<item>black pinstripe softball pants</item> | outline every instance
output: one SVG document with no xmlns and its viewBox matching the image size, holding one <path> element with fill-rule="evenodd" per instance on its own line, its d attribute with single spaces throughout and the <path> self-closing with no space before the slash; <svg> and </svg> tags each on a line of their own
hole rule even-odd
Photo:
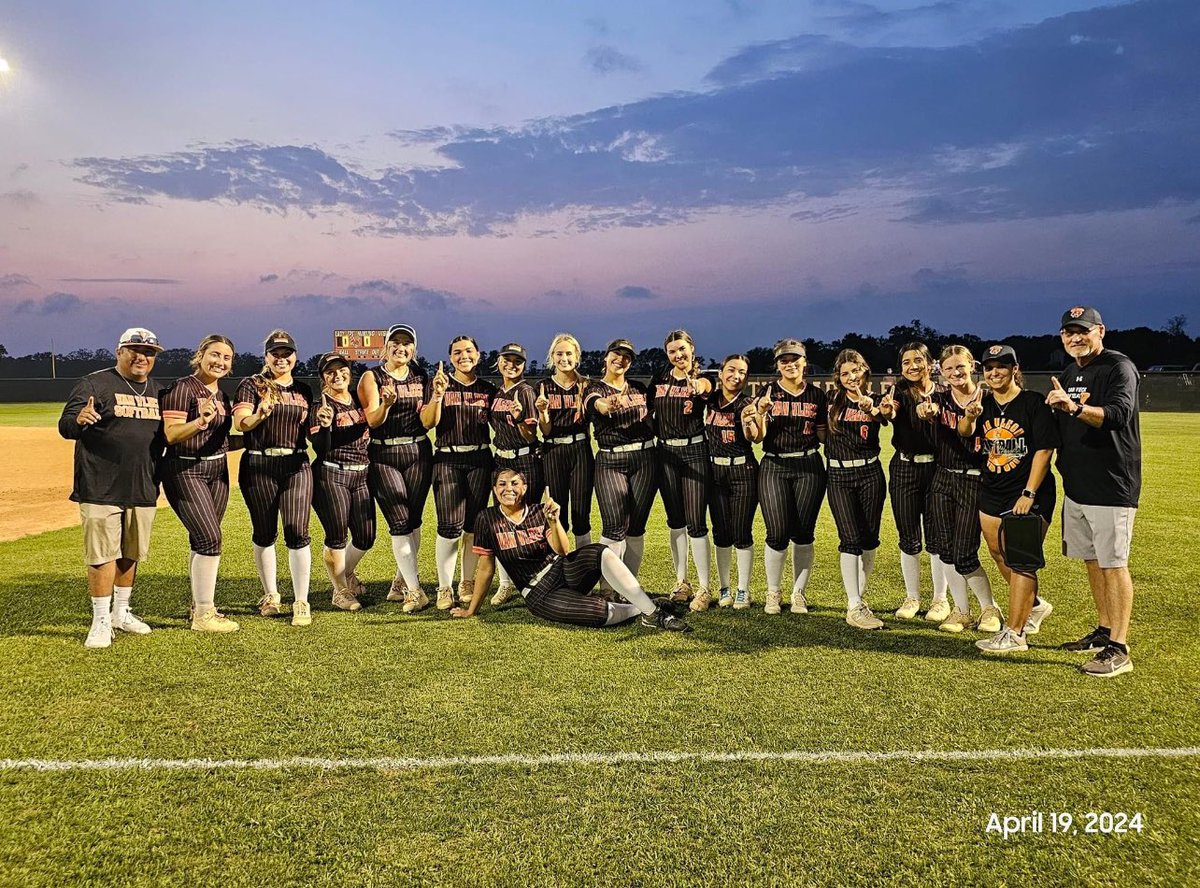
<svg viewBox="0 0 1200 888">
<path fill-rule="evenodd" d="M 176 458 L 166 460 L 159 469 L 164 492 L 170 505 L 188 531 L 190 550 L 200 555 L 213 556 L 221 554 L 222 544 L 221 522 L 226 510 L 230 493 L 230 484 L 226 457 L 212 460 L 191 460 Z"/>
<path fill-rule="evenodd" d="M 959 474 L 938 466 L 931 486 L 929 503 L 931 516 L 932 540 L 927 548 L 940 556 L 944 563 L 952 563 L 959 574 L 967 575 L 980 568 L 979 551 L 981 531 L 979 516 L 979 495 L 981 480 L 979 475 Z"/>
<path fill-rule="evenodd" d="M 864 551 L 876 549 L 880 545 L 879 534 L 887 487 L 881 463 L 877 460 L 869 465 L 844 468 L 830 467 L 828 471 L 828 499 L 839 537 L 838 551 L 860 556 Z"/>
<path fill-rule="evenodd" d="M 447 539 L 458 539 L 466 526 L 473 530 L 478 514 L 486 507 L 490 494 L 493 460 L 491 450 L 484 449 L 468 453 L 436 452 L 434 457 L 432 486 L 438 523 L 437 534 Z"/>
<path fill-rule="evenodd" d="M 544 478 L 542 455 L 536 453 L 531 453 L 507 460 L 497 455 L 494 459 L 494 472 L 498 472 L 502 469 L 508 469 L 521 472 L 525 478 L 527 486 L 525 501 L 529 503 L 540 502 L 546 486 Z"/>
<path fill-rule="evenodd" d="M 591 514 L 595 467 L 595 461 L 590 440 L 586 439 L 569 444 L 544 444 L 542 463 L 545 480 L 551 496 L 562 508 L 560 520 L 565 530 L 572 531 L 577 535 L 591 533 Z"/>
<path fill-rule="evenodd" d="M 290 549 L 308 548 L 311 541 L 308 530 L 313 491 L 311 467 L 305 454 L 273 457 L 269 456 L 257 456 L 243 451 L 239 467 L 239 484 L 251 518 L 254 544 L 263 547 L 272 546 L 278 537 L 278 522 L 282 516 L 285 545 Z"/>
<path fill-rule="evenodd" d="M 433 450 L 428 438 L 416 443 L 395 445 L 370 445 L 368 453 L 370 461 L 367 477 L 368 486 L 388 525 L 389 534 L 396 536 L 408 535 L 421 527 L 423 514 L 432 482 L 433 470 Z"/>
<path fill-rule="evenodd" d="M 805 457 L 785 458 L 767 455 L 763 458 L 758 474 L 758 496 L 766 527 L 768 546 L 777 551 L 787 550 L 790 541 L 801 545 L 813 543 L 815 539 L 815 527 L 827 486 L 827 471 L 819 452 Z"/>
<path fill-rule="evenodd" d="M 758 467 L 754 462 L 749 461 L 741 465 L 722 466 L 714 464 L 712 468 L 712 485 L 709 506 L 713 527 L 713 544 L 718 547 L 749 548 L 753 542 L 753 518 L 758 505 Z"/>
<path fill-rule="evenodd" d="M 331 549 L 345 549 L 349 537 L 359 550 L 368 550 L 374 545 L 376 534 L 376 521 L 375 504 L 368 486 L 367 469 L 354 471 L 335 468 L 318 460 L 313 467 L 314 487 L 314 507 L 324 532 L 324 545 Z"/>
<path fill-rule="evenodd" d="M 588 591 L 594 588 L 601 578 L 600 561 L 607 546 L 598 543 L 583 547 L 559 558 L 546 575 L 531 590 L 525 601 L 530 612 L 549 621 L 595 628 L 604 626 L 608 616 L 608 605 L 605 599 Z"/>
<path fill-rule="evenodd" d="M 643 536 L 657 489 L 657 462 L 653 449 L 617 453 L 601 451 L 596 456 L 595 491 L 601 516 L 603 537 L 619 542 L 629 536 L 638 537 Z"/>
<path fill-rule="evenodd" d="M 695 538 L 706 536 L 708 532 L 706 516 L 711 487 L 711 468 L 706 441 L 682 447 L 675 447 L 660 443 L 657 450 L 660 467 L 660 487 L 669 528 L 678 529 L 686 526 L 688 535 Z"/>
<path fill-rule="evenodd" d="M 927 543 L 932 535 L 928 502 L 929 494 L 936 468 L 934 461 L 919 463 L 901 458 L 900 452 L 895 452 L 889 466 L 888 490 L 893 514 L 899 537 L 899 549 L 906 554 L 917 555 L 922 551 L 922 529 Z"/>
</svg>

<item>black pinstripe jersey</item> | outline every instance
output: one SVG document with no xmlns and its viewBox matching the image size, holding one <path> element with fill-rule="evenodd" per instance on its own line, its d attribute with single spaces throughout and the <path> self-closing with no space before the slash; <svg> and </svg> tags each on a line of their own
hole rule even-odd
<svg viewBox="0 0 1200 888">
<path fill-rule="evenodd" d="M 505 516 L 500 506 L 487 507 L 476 517 L 473 550 L 478 555 L 494 555 L 518 589 L 526 589 L 533 578 L 554 554 L 549 542 L 549 526 L 542 503 L 528 504 L 522 522 L 515 523 Z"/>
<path fill-rule="evenodd" d="M 342 464 L 359 465 L 368 463 L 369 428 L 365 414 L 355 393 L 350 391 L 350 404 L 344 404 L 331 396 L 327 399 L 334 412 L 331 429 L 324 429 L 319 425 L 316 415 L 322 401 L 319 396 L 311 407 L 308 418 L 308 430 L 318 457 Z"/>
<path fill-rule="evenodd" d="M 691 438 L 704 434 L 704 411 L 706 396 L 694 392 L 688 379 L 679 379 L 673 375 L 672 368 L 667 368 L 659 373 L 653 380 L 651 388 L 651 408 L 656 432 L 659 438 Z"/>
<path fill-rule="evenodd" d="M 895 448 L 908 456 L 919 454 L 936 454 L 936 447 L 933 425 L 917 416 L 916 409 L 920 399 L 911 395 L 897 387 L 894 398 L 900 404 L 892 421 L 892 441 Z M 933 393 L 944 391 L 944 386 L 935 382 Z"/>
<path fill-rule="evenodd" d="M 825 392 L 806 380 L 803 390 L 793 396 L 777 383 L 771 385 L 772 405 L 763 445 L 764 451 L 769 454 L 796 452 L 817 448 L 819 444 L 817 432 L 827 425 L 828 400 Z"/>
<path fill-rule="evenodd" d="M 825 453 L 828 458 L 845 461 L 849 460 L 868 459 L 880 454 L 879 433 L 881 423 L 877 417 L 851 403 L 842 406 L 838 419 L 836 432 L 831 427 L 825 441 Z"/>
<path fill-rule="evenodd" d="M 710 456 L 728 457 L 747 456 L 752 455 L 752 446 L 745 436 L 741 419 L 742 412 L 753 400 L 748 393 L 742 392 L 731 402 L 725 403 L 723 395 L 718 387 L 708 397 L 705 419 L 705 429 Z"/>
<path fill-rule="evenodd" d="M 448 386 L 443 398 L 440 421 L 437 425 L 437 435 L 436 442 L 438 447 L 455 446 L 487 445 L 490 439 L 489 418 L 491 404 L 497 390 L 493 384 L 478 377 L 469 385 L 465 385 L 451 373 Z"/>
<path fill-rule="evenodd" d="M 958 434 L 957 428 L 958 420 L 966 414 L 963 408 L 959 407 L 950 389 L 948 388 L 935 394 L 933 400 L 942 410 L 935 421 L 936 461 L 939 466 L 954 470 L 974 469 L 981 468 L 987 460 L 977 422 L 977 434 L 969 438 L 964 438 Z"/>
<path fill-rule="evenodd" d="M 544 382 L 551 428 L 547 437 L 561 437 L 572 436 L 581 432 L 586 432 L 588 421 L 583 409 L 584 384 L 579 382 L 567 387 L 562 387 L 551 377 Z"/>
<path fill-rule="evenodd" d="M 307 384 L 294 380 L 291 385 L 281 388 L 279 401 L 265 421 L 244 434 L 245 447 L 249 450 L 262 450 L 266 448 L 289 447 L 303 451 L 307 449 L 306 433 L 309 409 L 312 402 L 311 390 Z M 247 378 L 240 383 L 236 393 L 234 410 L 245 407 L 255 410 L 261 400 L 251 379 Z"/>
<path fill-rule="evenodd" d="M 409 365 L 408 377 L 402 381 L 395 379 L 381 365 L 366 371 L 374 376 L 377 386 L 381 389 L 388 385 L 395 385 L 397 397 L 384 422 L 370 432 L 370 437 L 380 440 L 401 437 L 425 436 L 428 431 L 421 422 L 419 413 L 429 401 L 431 384 L 427 376 L 416 365 Z"/>
<path fill-rule="evenodd" d="M 588 387 L 585 394 L 585 409 L 593 423 L 595 438 L 599 447 L 608 448 L 651 440 L 655 435 L 649 415 L 647 390 L 641 383 L 627 379 L 624 391 L 628 399 L 628 406 L 604 416 L 595 408 L 596 400 L 617 394 L 621 391 L 600 380 L 595 380 Z"/>
<path fill-rule="evenodd" d="M 521 380 L 509 389 L 499 388 L 492 400 L 489 419 L 493 435 L 493 443 L 497 449 L 514 450 L 524 447 L 536 445 L 537 414 L 535 404 L 536 396 L 532 387 L 527 381 Z M 519 425 L 534 429 L 535 437 L 533 441 L 526 440 L 520 432 Z M 522 411 L 520 419 L 515 421 L 511 413 L 514 402 L 519 403 Z"/>
<path fill-rule="evenodd" d="M 167 458 L 182 456 L 194 457 L 213 455 L 228 452 L 228 437 L 232 423 L 232 407 L 230 399 L 222 392 L 218 391 L 216 400 L 217 414 L 210 422 L 208 429 L 199 432 L 188 440 L 166 446 Z M 176 380 L 169 388 L 160 394 L 161 415 L 164 419 L 171 418 L 191 422 L 199 417 L 201 403 L 208 400 L 213 393 L 193 374 Z"/>
</svg>

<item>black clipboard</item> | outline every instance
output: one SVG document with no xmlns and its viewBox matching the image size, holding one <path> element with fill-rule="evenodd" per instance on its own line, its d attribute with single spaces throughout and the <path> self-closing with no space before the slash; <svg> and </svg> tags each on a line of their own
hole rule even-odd
<svg viewBox="0 0 1200 888">
<path fill-rule="evenodd" d="M 1034 511 L 1024 515 L 1016 515 L 1009 511 L 1002 514 L 999 535 L 999 546 L 1006 565 L 1015 570 L 1025 572 L 1037 571 L 1045 567 L 1045 557 L 1043 547 L 1043 519 Z"/>
</svg>

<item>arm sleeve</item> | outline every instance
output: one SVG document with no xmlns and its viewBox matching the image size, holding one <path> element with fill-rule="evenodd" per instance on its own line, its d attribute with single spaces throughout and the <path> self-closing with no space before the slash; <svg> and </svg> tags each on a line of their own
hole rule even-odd
<svg viewBox="0 0 1200 888">
<path fill-rule="evenodd" d="M 1055 450 L 1059 448 L 1060 444 L 1059 426 L 1053 411 L 1039 395 L 1030 401 L 1033 408 L 1033 414 L 1031 423 L 1036 450 Z"/>
<path fill-rule="evenodd" d="M 536 406 L 536 395 L 532 386 L 527 383 L 517 391 L 517 397 L 522 409 L 522 421 L 525 425 L 532 426 L 536 426 L 538 421 Z"/>
<path fill-rule="evenodd" d="M 596 385 L 593 384 L 588 386 L 583 395 L 583 411 L 587 416 L 594 417 L 601 416 L 595 407 L 595 402 L 603 396 Z"/>
<path fill-rule="evenodd" d="M 482 511 L 476 518 L 473 540 L 473 552 L 478 555 L 490 556 L 494 554 L 495 545 L 491 531 L 491 523 Z"/>
<path fill-rule="evenodd" d="M 86 404 L 89 397 L 94 396 L 94 391 L 89 380 L 83 379 L 72 390 L 60 416 L 58 430 L 62 437 L 71 440 L 78 440 L 85 429 L 76 422 L 77 416 Z M 102 412 L 103 406 L 98 398 L 95 405 L 97 412 Z"/>
<path fill-rule="evenodd" d="M 187 397 L 183 391 L 184 387 L 177 382 L 172 384 L 160 394 L 160 405 L 162 417 L 187 421 L 188 406 Z"/>
<path fill-rule="evenodd" d="M 257 407 L 258 401 L 257 391 L 252 381 L 246 377 L 239 385 L 235 394 L 233 409 L 247 408 L 252 411 Z"/>
<path fill-rule="evenodd" d="M 316 417 L 318 405 L 314 403 L 310 405 L 306 425 L 309 439 L 318 458 L 322 458 L 331 448 L 332 429 L 321 427 Z"/>
<path fill-rule="evenodd" d="M 1110 370 L 1103 408 L 1105 415 L 1101 428 L 1107 431 L 1117 430 L 1126 427 L 1130 422 L 1137 404 L 1138 379 L 1136 370 L 1131 361 L 1123 360 L 1116 363 Z"/>
<path fill-rule="evenodd" d="M 828 398 L 822 389 L 821 395 L 817 400 L 817 407 L 815 423 L 817 427 L 828 427 Z"/>
</svg>

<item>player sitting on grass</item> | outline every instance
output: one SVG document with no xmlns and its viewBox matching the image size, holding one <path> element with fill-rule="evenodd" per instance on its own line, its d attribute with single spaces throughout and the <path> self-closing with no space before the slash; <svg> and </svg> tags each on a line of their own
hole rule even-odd
<svg viewBox="0 0 1200 888">
<path fill-rule="evenodd" d="M 474 617 L 493 578 L 495 563 L 498 558 L 536 616 L 551 621 L 591 627 L 615 625 L 642 615 L 643 626 L 686 633 L 692 629 L 682 620 L 659 608 L 649 597 L 617 554 L 604 544 L 591 544 L 572 552 L 559 519 L 560 506 L 552 500 L 544 503 L 525 504 L 526 480 L 522 473 L 506 468 L 496 472 L 493 489 L 497 505 L 483 510 L 476 520 L 473 547 L 479 558 L 476 566 L 473 596 L 466 606 L 451 609 L 453 617 Z M 602 577 L 625 601 L 611 602 L 591 591 Z"/>
</svg>

